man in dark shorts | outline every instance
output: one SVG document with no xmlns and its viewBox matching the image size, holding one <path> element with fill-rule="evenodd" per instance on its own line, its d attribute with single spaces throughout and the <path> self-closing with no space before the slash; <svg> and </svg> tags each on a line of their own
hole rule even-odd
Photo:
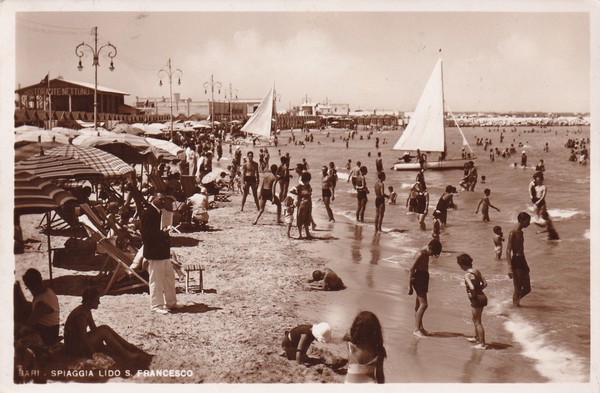
<svg viewBox="0 0 600 393">
<path fill-rule="evenodd" d="M 418 251 L 415 255 L 413 265 L 410 270 L 409 279 L 409 295 L 413 295 L 413 288 L 416 293 L 415 312 L 415 329 L 413 332 L 414 335 L 421 338 L 427 336 L 428 332 L 424 329 L 422 321 L 425 312 L 428 306 L 427 296 L 429 279 L 428 265 L 430 256 L 439 256 L 442 249 L 442 244 L 436 239 L 432 239 L 426 247 Z"/>
<path fill-rule="evenodd" d="M 242 171 L 241 173 L 242 177 L 243 191 L 241 211 L 242 209 L 242 212 L 248 195 L 251 188 L 257 210 L 260 210 L 258 198 L 257 194 L 257 190 L 260 178 L 259 177 L 259 168 L 258 164 L 253 159 L 254 155 L 252 151 L 248 151 L 247 154 L 247 162 L 242 165 Z"/>
<path fill-rule="evenodd" d="M 277 165 L 273 164 L 270 168 L 271 172 L 264 177 L 262 181 L 262 185 L 260 190 L 259 203 L 259 211 L 257 216 L 252 225 L 256 225 L 259 219 L 264 212 L 267 201 L 271 201 L 271 203 L 277 206 L 277 222 L 278 224 L 282 223 L 281 218 L 281 203 L 278 197 L 275 193 L 275 189 L 278 179 L 276 175 L 278 169 Z"/>
<path fill-rule="evenodd" d="M 506 254 L 508 263 L 508 276 L 513 279 L 514 288 L 513 297 L 513 305 L 519 307 L 522 298 L 531 292 L 530 281 L 530 270 L 524 255 L 524 238 L 522 229 L 529 227 L 531 216 L 525 212 L 520 212 L 517 217 L 518 223 L 516 227 L 509 233 L 507 244 L 507 250 Z"/>
</svg>

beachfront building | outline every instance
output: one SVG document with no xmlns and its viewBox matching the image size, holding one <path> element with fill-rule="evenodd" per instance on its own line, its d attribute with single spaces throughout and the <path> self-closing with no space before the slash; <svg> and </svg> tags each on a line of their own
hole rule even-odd
<svg viewBox="0 0 600 393">
<path fill-rule="evenodd" d="M 29 124 L 36 125 L 48 125 L 48 123 L 66 125 L 72 125 L 78 121 L 92 121 L 94 110 L 94 84 L 90 83 L 66 80 L 60 77 L 49 80 L 45 79 L 37 84 L 19 88 L 15 92 L 16 96 L 15 103 L 15 125 Z M 102 86 L 97 86 L 97 109 L 98 121 L 127 120 L 137 121 L 142 112 L 131 106 L 125 104 L 125 98 L 129 93 Z M 155 118 L 159 120 L 163 118 Z"/>
</svg>

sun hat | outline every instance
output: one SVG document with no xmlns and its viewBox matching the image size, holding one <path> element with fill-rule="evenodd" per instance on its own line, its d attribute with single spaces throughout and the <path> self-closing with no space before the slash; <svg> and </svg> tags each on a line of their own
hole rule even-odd
<svg viewBox="0 0 600 393">
<path fill-rule="evenodd" d="M 331 329 L 328 323 L 324 322 L 322 322 L 312 326 L 311 331 L 316 340 L 320 342 L 325 343 L 329 342 L 331 339 Z"/>
</svg>

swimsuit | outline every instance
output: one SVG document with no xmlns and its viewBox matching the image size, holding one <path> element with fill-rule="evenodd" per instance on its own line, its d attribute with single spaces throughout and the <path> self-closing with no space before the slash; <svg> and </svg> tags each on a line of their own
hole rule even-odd
<svg viewBox="0 0 600 393">
<path fill-rule="evenodd" d="M 248 184 L 254 185 L 256 182 L 256 177 L 254 176 L 244 176 L 244 182 Z"/>
<path fill-rule="evenodd" d="M 412 285 L 417 295 L 425 295 L 428 291 L 429 275 L 428 271 L 420 270 L 416 270 L 413 276 Z"/>
<path fill-rule="evenodd" d="M 382 204 L 383 206 L 385 202 L 385 198 L 382 196 L 380 197 L 376 197 L 375 202 L 375 204 L 376 208 L 380 207 Z"/>
<path fill-rule="evenodd" d="M 475 274 L 476 273 L 468 272 L 476 278 L 471 281 L 474 287 L 473 291 L 470 291 L 465 279 L 465 284 L 466 288 L 472 307 L 479 308 L 483 307 L 487 305 L 487 298 L 482 289 L 482 284 L 480 276 Z"/>
<path fill-rule="evenodd" d="M 424 214 L 425 213 L 426 203 L 425 193 L 420 191 L 417 195 L 416 200 L 416 204 L 415 211 L 420 214 Z"/>
<path fill-rule="evenodd" d="M 270 189 L 263 188 L 261 191 L 261 196 L 263 200 L 268 201 L 272 201 L 273 199 L 272 190 Z"/>
<path fill-rule="evenodd" d="M 530 270 L 526 261 L 525 257 L 521 255 L 512 255 L 511 261 L 511 265 L 512 269 L 521 269 L 526 270 L 528 273 Z"/>
<path fill-rule="evenodd" d="M 375 357 L 367 363 L 360 363 L 355 359 L 353 351 L 354 344 L 348 341 L 348 368 L 345 383 L 377 383 L 376 376 L 376 371 L 378 356 Z"/>
<path fill-rule="evenodd" d="M 328 188 L 323 188 L 322 191 L 322 197 L 324 198 L 331 197 L 332 195 L 331 190 Z"/>
</svg>

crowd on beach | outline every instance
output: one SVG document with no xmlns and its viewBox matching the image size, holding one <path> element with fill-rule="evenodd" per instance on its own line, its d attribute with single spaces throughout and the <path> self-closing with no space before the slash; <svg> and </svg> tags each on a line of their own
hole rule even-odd
<svg viewBox="0 0 600 393">
<path fill-rule="evenodd" d="M 131 177 L 122 183 L 119 195 L 106 188 L 102 197 L 92 202 L 89 190 L 78 190 L 78 202 L 92 205 L 111 220 L 110 230 L 116 245 L 135 254 L 128 275 L 141 274 L 148 278 L 151 312 L 167 315 L 184 307 L 176 301 L 175 278 L 184 279 L 180 264 L 170 246 L 170 234 L 175 224 L 173 219 L 165 224 L 164 215 L 174 216 L 178 222 L 202 229 L 210 223 L 209 212 L 217 199 L 234 193 L 242 195 L 240 210 L 244 211 L 249 195 L 256 208 L 255 225 L 264 217 L 269 201 L 275 208 L 276 224 L 281 225 L 287 237 L 292 237 L 294 227 L 299 239 L 310 240 L 317 225 L 313 217 L 313 190 L 314 174 L 320 173 L 320 190 L 317 194 L 329 222 L 333 224 L 336 220 L 331 206 L 340 187 L 349 188 L 356 197 L 355 224 L 364 225 L 370 192 L 367 165 L 350 157 L 343 169 L 331 162 L 318 163 L 312 172 L 306 159 L 302 159 L 294 166 L 289 152 L 282 152 L 281 145 L 261 146 L 255 162 L 256 139 L 244 152 L 241 145 L 228 144 L 231 162 L 224 170 L 215 168 L 225 153 L 222 140 L 214 138 L 182 137 L 176 141 L 185 149 L 184 158 L 174 165 L 162 164 L 152 168 L 147 179 Z M 336 341 L 327 322 L 301 324 L 283 332 L 283 356 L 301 363 L 309 361 L 307 351 L 314 340 L 324 343 L 342 341 L 347 345 L 348 363 L 346 382 L 385 382 L 383 364 L 386 357 L 382 327 L 376 315 L 368 310 L 357 313 L 348 333 Z M 404 203 L 408 213 L 418 215 L 418 230 L 427 231 L 427 215 L 432 210 L 431 240 L 415 254 L 409 273 L 408 295 L 416 294 L 414 335 L 422 339 L 430 335 L 423 325 L 423 316 L 428 307 L 429 259 L 440 255 L 449 212 L 456 208 L 453 197 L 459 193 L 454 185 L 448 183 L 433 210 L 426 180 L 426 155 L 418 150 L 416 156 L 404 155 L 401 160 L 420 162 L 420 167 Z M 46 356 L 59 342 L 58 298 L 51 289 L 43 285 L 40 272 L 30 268 L 22 278 L 33 297 L 32 303 L 26 300 L 19 285 L 15 283 L 15 324 L 17 364 L 24 369 L 33 367 L 36 356 Z M 101 359 L 93 356 L 103 353 L 132 361 L 145 360 L 152 357 L 135 347 L 108 326 L 96 326 L 91 312 L 99 306 L 101 294 L 94 288 L 87 288 L 82 294 L 82 304 L 71 311 L 64 327 L 64 350 L 71 359 Z M 506 248 L 507 274 L 513 281 L 513 303 L 516 307 L 531 290 L 528 264 L 525 257 L 523 231 L 532 221 L 545 228 L 551 241 L 560 238 L 548 213 L 546 202 L 547 188 L 544 184 L 545 163 L 541 159 L 535 168 L 529 188 L 535 218 L 524 212 L 517 214 L 515 227 L 508 234 Z M 465 252 L 457 256 L 458 267 L 465 272 L 464 283 L 470 304 L 475 335 L 469 338 L 477 349 L 486 349 L 486 344 L 482 316 L 487 300 L 484 290 L 488 284 L 482 272 L 474 267 L 474 258 Z M 385 186 L 386 178 L 381 152 L 377 151 L 375 162 L 376 172 L 373 183 L 375 232 L 384 232 L 385 207 L 403 204 L 393 186 Z M 457 181 L 463 192 L 474 192 L 477 184 L 485 184 L 485 175 L 479 176 L 474 155 L 463 151 L 465 163 L 463 176 Z M 325 291 L 345 290 L 343 280 L 330 268 L 312 272 L 310 289 Z M 565 145 L 580 164 L 585 165 L 588 159 L 589 139 L 570 138 Z M 494 148 L 491 138 L 476 140 L 489 155 L 491 161 L 516 155 L 516 147 Z M 491 190 L 486 187 L 474 211 L 486 222 L 491 222 L 490 209 L 501 210 L 490 202 Z M 504 236 L 501 226 L 494 226 L 492 236 L 497 260 L 502 260 Z M 298 142 L 293 131 L 288 142 L 303 145 L 315 141 L 309 131 L 303 129 L 304 139 Z M 345 169 L 348 173 L 347 185 L 340 185 L 338 172 Z M 359 133 L 353 131 L 340 140 L 347 146 Z M 527 156 L 524 150 L 520 157 L 520 167 L 527 167 Z M 74 212 L 86 226 L 84 213 L 76 208 Z M 277 149 L 278 164 L 272 163 L 270 153 Z M 191 190 L 184 190 L 184 178 L 191 179 Z M 160 187 L 151 179 L 162 178 L 165 184 Z M 378 136 L 374 141 L 376 150 L 381 147 Z M 99 228 L 87 225 L 86 229 L 91 233 Z M 370 140 L 373 134 L 369 131 L 365 138 Z M 506 132 L 500 132 L 501 144 Z"/>
</svg>

